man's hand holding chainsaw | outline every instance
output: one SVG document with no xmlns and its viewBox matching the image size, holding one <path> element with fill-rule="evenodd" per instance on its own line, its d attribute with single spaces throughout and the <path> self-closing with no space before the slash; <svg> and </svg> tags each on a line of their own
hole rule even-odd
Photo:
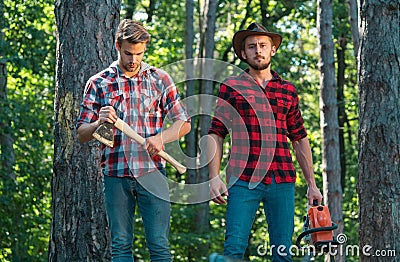
<svg viewBox="0 0 400 262">
<path fill-rule="evenodd" d="M 307 195 L 309 205 L 312 206 L 313 204 L 313 200 L 317 200 L 320 206 L 323 197 L 315 182 L 311 149 L 308 138 L 304 138 L 300 140 L 292 143 L 295 152 L 296 158 L 303 172 L 306 182 L 308 186 Z"/>
</svg>

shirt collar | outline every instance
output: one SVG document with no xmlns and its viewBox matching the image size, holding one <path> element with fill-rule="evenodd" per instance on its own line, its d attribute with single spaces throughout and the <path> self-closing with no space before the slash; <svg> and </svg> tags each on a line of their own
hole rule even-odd
<svg viewBox="0 0 400 262">
<path fill-rule="evenodd" d="M 141 75 L 145 76 L 149 74 L 155 68 L 146 63 L 142 61 L 141 64 L 140 69 L 137 75 L 141 76 Z M 120 76 L 125 76 L 118 64 L 118 61 L 114 61 L 111 65 L 110 67 L 115 68 L 116 74 Z"/>
<path fill-rule="evenodd" d="M 269 81 L 277 81 L 281 82 L 282 80 L 282 79 L 279 75 L 279 74 L 272 70 L 271 69 L 272 79 Z M 245 69 L 241 74 L 241 76 L 248 77 L 252 79 L 254 78 L 249 74 L 249 68 Z"/>
</svg>

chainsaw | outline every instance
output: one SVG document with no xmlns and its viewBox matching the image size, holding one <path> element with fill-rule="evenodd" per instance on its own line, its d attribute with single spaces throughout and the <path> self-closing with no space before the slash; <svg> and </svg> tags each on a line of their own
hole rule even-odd
<svg viewBox="0 0 400 262">
<path fill-rule="evenodd" d="M 328 252 L 327 247 L 340 244 L 336 239 L 333 234 L 333 230 L 338 228 L 337 224 L 332 222 L 329 210 L 327 206 L 319 205 L 315 199 L 313 202 L 313 206 L 309 207 L 307 214 L 304 218 L 303 231 L 297 238 L 296 246 L 300 248 L 300 244 L 303 238 L 306 244 L 314 246 L 316 252 L 317 251 Z"/>
</svg>

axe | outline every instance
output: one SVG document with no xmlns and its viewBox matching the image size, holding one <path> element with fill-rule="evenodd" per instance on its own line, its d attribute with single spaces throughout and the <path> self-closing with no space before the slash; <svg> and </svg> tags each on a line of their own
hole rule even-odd
<svg viewBox="0 0 400 262">
<path fill-rule="evenodd" d="M 117 120 L 114 124 L 107 122 L 102 123 L 95 131 L 92 136 L 104 144 L 110 147 L 114 147 L 114 143 L 113 126 L 115 126 L 119 130 L 129 137 L 134 140 L 141 145 L 145 145 L 145 139 L 136 132 L 125 122 L 118 117 Z M 164 151 L 162 150 L 157 154 L 168 162 L 181 174 L 186 173 L 186 167 L 181 164 L 176 160 Z"/>
</svg>

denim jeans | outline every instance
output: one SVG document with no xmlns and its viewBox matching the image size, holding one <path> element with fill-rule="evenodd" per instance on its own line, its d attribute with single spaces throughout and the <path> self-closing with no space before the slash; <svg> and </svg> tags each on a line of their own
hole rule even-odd
<svg viewBox="0 0 400 262">
<path fill-rule="evenodd" d="M 294 226 L 294 183 L 284 183 L 276 184 L 273 178 L 273 184 L 268 185 L 260 183 L 254 189 L 249 189 L 249 183 L 241 180 L 236 181 L 235 184 L 228 189 L 229 193 L 226 216 L 226 230 L 224 248 L 224 255 L 234 258 L 243 258 L 246 249 L 248 244 L 249 237 L 256 213 L 261 202 L 263 202 L 266 219 L 268 225 L 269 241 L 270 247 L 263 247 L 268 249 L 268 254 L 272 254 L 272 261 L 292 261 L 290 254 L 289 249 L 292 244 L 292 237 Z M 277 249 L 282 245 L 287 248 L 283 249 Z"/>
<path fill-rule="evenodd" d="M 171 257 L 169 249 L 168 237 L 170 222 L 170 202 L 159 198 L 153 192 L 146 190 L 135 178 L 121 178 L 104 176 L 105 205 L 111 233 L 112 245 L 112 262 L 133 262 L 132 248 L 133 244 L 134 220 L 135 207 L 138 206 L 143 221 L 147 246 L 149 250 L 151 261 L 171 261 Z M 159 177 L 162 174 L 158 173 Z"/>
</svg>

